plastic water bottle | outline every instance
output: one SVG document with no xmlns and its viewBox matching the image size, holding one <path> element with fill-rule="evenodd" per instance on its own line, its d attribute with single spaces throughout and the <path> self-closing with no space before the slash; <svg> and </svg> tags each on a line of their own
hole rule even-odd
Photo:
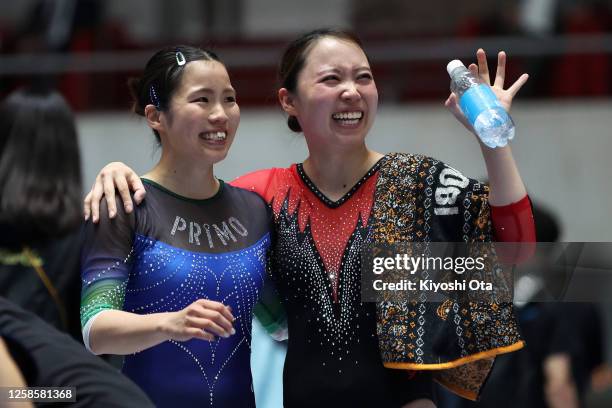
<svg viewBox="0 0 612 408">
<path fill-rule="evenodd" d="M 469 122 L 474 128 L 481 141 L 487 146 L 493 148 L 506 146 L 509 140 L 513 140 L 515 133 L 515 127 L 512 119 L 502 106 L 488 84 L 482 83 L 479 78 L 472 74 L 460 60 L 453 60 L 447 64 L 447 70 L 451 78 L 451 91 L 457 95 L 461 109 Z"/>
</svg>

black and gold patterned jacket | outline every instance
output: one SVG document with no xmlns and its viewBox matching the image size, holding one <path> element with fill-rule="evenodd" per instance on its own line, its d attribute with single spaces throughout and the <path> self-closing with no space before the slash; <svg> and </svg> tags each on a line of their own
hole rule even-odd
<svg viewBox="0 0 612 408">
<path fill-rule="evenodd" d="M 387 368 L 414 370 L 432 370 L 435 380 L 463 397 L 476 400 L 491 368 L 496 355 L 521 349 L 523 345 L 513 313 L 511 302 L 479 302 L 472 299 L 451 299 L 435 303 L 422 298 L 417 301 L 384 301 L 377 304 L 378 321 L 377 331 L 383 362 Z M 484 243 L 493 241 L 487 186 L 464 176 L 456 170 L 439 161 L 420 155 L 394 153 L 386 156 L 377 181 L 372 227 L 374 244 L 393 245 L 410 242 L 447 242 Z M 484 272 L 495 267 L 493 255 Z"/>
</svg>

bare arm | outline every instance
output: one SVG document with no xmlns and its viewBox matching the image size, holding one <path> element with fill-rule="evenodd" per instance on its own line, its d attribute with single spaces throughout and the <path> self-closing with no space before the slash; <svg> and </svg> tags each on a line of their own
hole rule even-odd
<svg viewBox="0 0 612 408">
<path fill-rule="evenodd" d="M 427 399 L 420 399 L 413 401 L 403 406 L 402 408 L 436 408 L 436 405 L 431 400 Z"/>
<path fill-rule="evenodd" d="M 27 385 L 23 377 L 19 368 L 13 359 L 3 339 L 0 336 L 0 360 L 3 364 L 0 364 L 1 369 L 0 372 L 0 386 L 7 387 L 26 387 Z"/>
<path fill-rule="evenodd" d="M 545 397 L 548 404 L 551 408 L 578 408 L 579 404 L 577 392 L 573 379 L 571 371 L 571 362 L 570 357 L 566 354 L 553 354 L 546 358 L 543 365 L 545 380 Z"/>
<path fill-rule="evenodd" d="M 89 348 L 96 354 L 118 354 L 123 355 L 138 352 L 156 345 L 168 340 L 186 341 L 195 338 L 211 341 L 215 339 L 215 335 L 226 338 L 236 333 L 232 325 L 234 318 L 229 308 L 218 302 L 200 299 L 180 311 L 142 315 L 116 310 L 106 310 L 97 315 L 91 327 L 89 337 Z"/>
<path fill-rule="evenodd" d="M 3 339 L 0 336 L 0 387 L 9 387 L 13 388 L 18 387 L 28 387 L 19 368 L 13 359 Z M 34 407 L 29 401 L 25 402 L 8 403 L 2 406 L 13 407 Z"/>
<path fill-rule="evenodd" d="M 481 143 L 481 148 L 487 171 L 490 186 L 489 203 L 495 206 L 502 206 L 514 203 L 526 196 L 527 192 L 515 162 L 510 145 L 501 148 L 491 149 Z"/>
<path fill-rule="evenodd" d="M 491 205 L 498 206 L 507 205 L 518 201 L 524 197 L 527 193 L 514 159 L 509 145 L 502 148 L 490 148 L 480 142 L 480 144 L 488 175 L 490 187 L 489 201 Z M 502 106 L 509 112 L 512 104 L 513 98 L 528 79 L 528 75 L 524 74 L 512 85 L 504 91 L 506 55 L 503 51 L 499 53 L 495 80 L 492 84 L 489 75 L 489 71 L 484 50 L 478 49 L 477 54 L 478 65 L 472 64 L 468 67 L 474 74 L 479 75 L 483 82 L 490 84 L 493 91 L 498 98 Z M 451 94 L 444 104 L 454 115 L 470 132 L 475 133 L 473 128 L 468 122 L 458 106 L 456 94 Z"/>
</svg>

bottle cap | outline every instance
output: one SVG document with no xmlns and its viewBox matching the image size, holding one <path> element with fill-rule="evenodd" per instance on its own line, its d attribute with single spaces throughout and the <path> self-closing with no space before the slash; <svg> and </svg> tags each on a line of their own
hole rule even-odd
<svg viewBox="0 0 612 408">
<path fill-rule="evenodd" d="M 459 67 L 464 67 L 465 69 L 465 65 L 459 60 L 458 59 L 450 61 L 447 65 L 447 71 L 450 76 L 454 70 Z"/>
</svg>

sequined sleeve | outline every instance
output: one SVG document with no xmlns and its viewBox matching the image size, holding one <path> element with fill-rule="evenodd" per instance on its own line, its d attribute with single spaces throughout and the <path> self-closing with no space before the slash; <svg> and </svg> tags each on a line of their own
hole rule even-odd
<svg viewBox="0 0 612 408">
<path fill-rule="evenodd" d="M 252 172 L 239 177 L 234 180 L 230 183 L 232 186 L 255 192 L 264 199 L 266 203 L 270 203 L 271 195 L 274 191 L 271 187 L 273 184 L 278 169 L 274 168 L 269 169 L 265 169 Z"/>
<path fill-rule="evenodd" d="M 106 204 L 103 199 L 100 210 L 100 221 L 97 225 L 89 222 L 84 226 L 83 237 L 84 241 L 81 257 L 81 273 L 82 285 L 80 315 L 82 329 L 88 328 L 87 323 L 100 312 L 105 310 L 122 309 L 130 267 L 130 257 L 132 250 L 134 235 L 134 214 L 124 214 L 121 202 L 117 203 L 118 212 L 116 218 L 112 220 L 108 218 Z M 85 332 L 83 337 L 87 337 Z"/>
<path fill-rule="evenodd" d="M 267 274 L 268 278 L 260 296 L 260 298 L 254 309 L 254 313 L 260 323 L 269 335 L 277 341 L 282 341 L 288 338 L 287 322 L 285 309 L 281 302 L 271 277 L 270 264 L 271 255 L 269 255 L 267 265 Z M 275 178 L 278 169 L 272 168 L 270 169 L 258 170 L 239 177 L 231 182 L 232 186 L 255 192 L 264 199 L 266 203 L 270 203 L 274 192 Z M 271 219 L 270 231 L 274 231 L 273 220 Z M 268 207 L 269 214 L 271 218 L 273 217 L 272 210 Z"/>
<path fill-rule="evenodd" d="M 496 241 L 505 242 L 532 242 L 536 241 L 534 220 L 532 206 L 529 196 L 527 195 L 521 199 L 514 203 L 502 206 L 495 206 L 491 205 L 491 218 L 494 229 Z"/>
<path fill-rule="evenodd" d="M 491 205 L 491 220 L 494 230 L 495 240 L 499 242 L 512 242 L 517 244 L 510 246 L 498 248 L 498 255 L 504 264 L 520 264 L 528 260 L 534 255 L 536 246 L 536 236 L 535 225 L 531 202 L 527 195 L 520 200 L 514 203 L 503 206 L 495 206 Z"/>
<path fill-rule="evenodd" d="M 261 325 L 271 337 L 278 341 L 283 341 L 288 339 L 288 334 L 286 313 L 275 287 L 268 273 L 268 278 L 263 288 L 258 302 L 254 308 L 254 314 Z"/>
</svg>

